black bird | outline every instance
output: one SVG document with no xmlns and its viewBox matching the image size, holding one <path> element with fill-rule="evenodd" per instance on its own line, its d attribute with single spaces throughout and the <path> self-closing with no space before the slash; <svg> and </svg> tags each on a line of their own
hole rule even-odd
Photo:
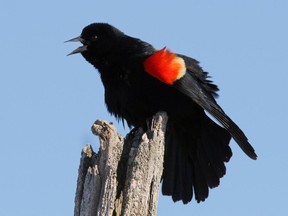
<svg viewBox="0 0 288 216">
<path fill-rule="evenodd" d="M 252 159 L 256 159 L 257 155 L 243 132 L 225 113 L 215 100 L 219 88 L 209 80 L 208 73 L 202 70 L 197 60 L 186 56 L 174 53 L 165 48 L 158 50 L 148 43 L 136 38 L 127 35 L 111 25 L 103 23 L 93 23 L 84 28 L 80 36 L 68 41 L 79 42 L 83 44 L 68 55 L 79 53 L 99 71 L 105 90 L 105 101 L 108 111 L 114 115 L 117 119 L 126 120 L 129 127 L 146 127 L 146 121 L 159 111 L 166 111 L 168 115 L 167 129 L 165 139 L 165 152 L 162 191 L 164 195 L 171 195 L 174 201 L 182 200 L 185 204 L 191 201 L 194 193 L 197 202 L 204 201 L 208 196 L 209 188 L 218 187 L 221 178 L 226 174 L 225 162 L 228 162 L 232 155 L 229 145 L 232 136 L 243 151 Z M 206 115 L 204 110 L 213 116 L 223 127 L 219 126 Z"/>
</svg>

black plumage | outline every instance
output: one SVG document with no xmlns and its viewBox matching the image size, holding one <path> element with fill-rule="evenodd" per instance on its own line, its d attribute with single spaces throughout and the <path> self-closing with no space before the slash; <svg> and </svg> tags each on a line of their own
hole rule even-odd
<svg viewBox="0 0 288 216">
<path fill-rule="evenodd" d="M 190 202 L 194 194 L 197 202 L 204 201 L 208 196 L 209 189 L 218 186 L 221 178 L 226 174 L 225 162 L 228 162 L 232 155 L 229 143 L 232 136 L 245 153 L 253 159 L 257 158 L 254 149 L 249 143 L 247 138 L 241 130 L 223 111 L 214 98 L 219 88 L 208 79 L 208 73 L 203 71 L 196 60 L 183 55 L 176 54 L 185 61 L 186 71 L 185 75 L 176 80 L 172 85 L 162 82 L 149 74 L 144 68 L 144 61 L 158 51 L 153 46 L 139 39 L 128 36 L 111 25 L 102 23 L 94 23 L 84 28 L 80 36 L 69 41 L 79 41 L 84 45 L 74 50 L 71 54 L 79 53 L 99 71 L 105 90 L 105 101 L 108 111 L 119 119 L 126 120 L 129 127 L 145 127 L 147 119 L 151 118 L 157 111 L 166 111 L 169 117 L 165 139 L 165 152 L 162 191 L 164 195 L 171 195 L 174 201 L 182 200 L 184 204 Z M 223 127 L 219 126 L 206 115 L 204 110 L 211 114 Z"/>
</svg>

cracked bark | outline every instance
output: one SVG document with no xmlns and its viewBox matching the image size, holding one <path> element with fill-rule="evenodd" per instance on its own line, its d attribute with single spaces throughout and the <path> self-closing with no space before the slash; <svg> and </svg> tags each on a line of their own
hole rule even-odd
<svg viewBox="0 0 288 216">
<path fill-rule="evenodd" d="M 164 140 L 166 125 L 168 119 L 166 113 L 160 112 L 155 115 L 150 123 L 150 127 L 145 132 L 141 127 L 129 133 L 125 139 L 120 136 L 113 125 L 105 121 L 97 121 L 92 125 L 92 133 L 100 137 L 100 148 L 97 154 L 94 152 L 91 145 L 87 144 L 82 150 L 78 174 L 75 202 L 74 215 L 79 216 L 105 215 L 108 216 L 137 215 L 141 216 L 152 215 L 157 215 L 157 208 L 160 184 L 163 169 L 164 153 Z"/>
</svg>

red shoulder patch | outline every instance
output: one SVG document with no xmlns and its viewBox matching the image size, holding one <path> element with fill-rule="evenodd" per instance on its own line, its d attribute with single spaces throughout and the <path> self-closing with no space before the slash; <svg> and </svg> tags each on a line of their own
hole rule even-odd
<svg viewBox="0 0 288 216">
<path fill-rule="evenodd" d="M 184 76 L 186 71 L 186 68 L 184 60 L 180 57 L 179 57 L 174 53 L 170 52 L 165 46 L 164 48 L 156 52 L 147 58 L 144 62 L 144 68 L 147 73 L 165 83 L 171 85 L 177 80 Z"/>
</svg>

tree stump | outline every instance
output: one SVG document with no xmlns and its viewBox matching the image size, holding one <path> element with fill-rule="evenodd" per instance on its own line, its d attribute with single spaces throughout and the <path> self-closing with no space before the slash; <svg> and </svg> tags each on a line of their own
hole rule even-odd
<svg viewBox="0 0 288 216">
<path fill-rule="evenodd" d="M 97 120 L 92 127 L 92 133 L 100 137 L 100 148 L 97 154 L 94 152 L 91 145 L 87 144 L 82 150 L 78 174 L 75 202 L 74 216 L 99 216 L 104 215 L 108 216 L 112 215 L 120 216 L 124 215 L 151 216 L 157 215 L 157 208 L 160 184 L 163 170 L 164 154 L 164 140 L 167 120 L 168 120 L 166 113 L 161 112 L 154 115 L 146 132 L 144 132 L 142 128 L 134 129 L 124 138 L 120 136 L 113 125 L 105 121 L 101 121 Z"/>
</svg>

